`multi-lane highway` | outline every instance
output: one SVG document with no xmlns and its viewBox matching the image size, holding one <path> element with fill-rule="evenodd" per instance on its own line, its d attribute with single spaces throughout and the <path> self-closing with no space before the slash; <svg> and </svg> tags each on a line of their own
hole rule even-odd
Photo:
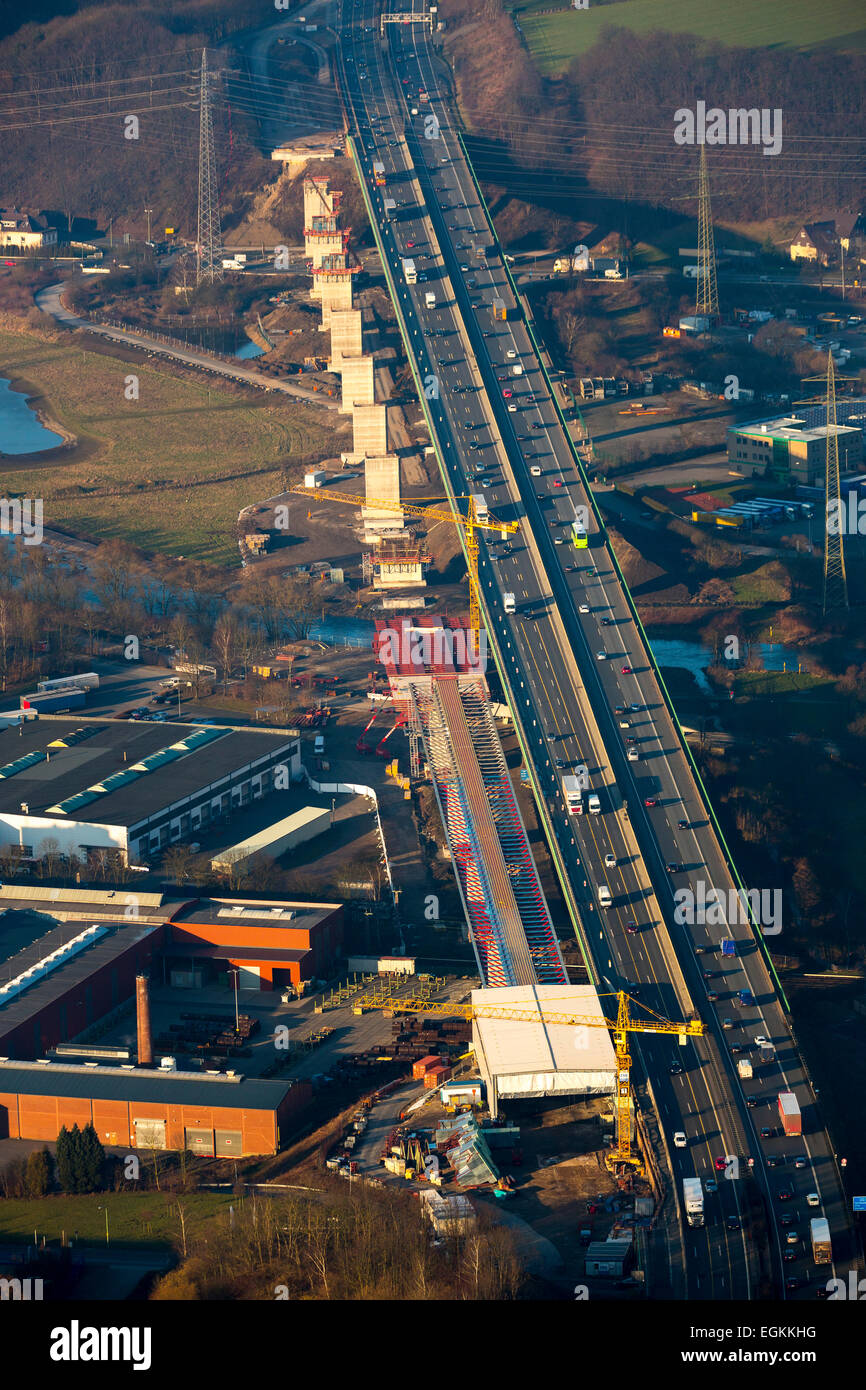
<svg viewBox="0 0 866 1390">
<path fill-rule="evenodd" d="M 637 1049 L 650 1076 L 677 1183 L 694 1174 L 704 1180 L 706 1226 L 683 1231 L 682 1251 L 670 1250 L 672 1290 L 698 1298 L 757 1297 L 771 1268 L 742 1227 L 749 1171 L 765 1200 L 775 1290 L 797 1298 L 827 1281 L 808 1253 L 809 1218 L 824 1212 L 834 1235 L 835 1272 L 844 1274 L 854 1254 L 837 1171 L 780 999 L 752 924 L 737 921 L 728 906 L 720 922 L 675 907 L 675 891 L 728 893 L 734 881 L 575 455 L 460 143 L 428 28 L 420 22 L 392 26 L 381 40 L 375 0 L 344 1 L 341 20 L 342 72 L 349 125 L 383 257 L 451 497 L 482 492 L 497 516 L 523 518 L 514 543 L 482 544 L 481 585 L 488 622 L 569 896 L 582 923 L 584 943 L 601 989 L 630 986 L 648 1006 L 673 1019 L 695 1007 L 708 1025 L 707 1037 L 681 1049 L 647 1037 Z M 562 776 L 584 767 L 602 802 L 601 815 L 569 816 L 562 793 Z M 777 1127 L 776 1095 L 793 1089 L 804 1113 L 806 1134 L 799 1140 L 759 1133 Z M 576 506 L 589 515 L 589 550 L 575 549 L 570 540 Z M 754 1079 L 740 1082 L 734 1063 L 747 1055 L 754 1063 Z M 759 1060 L 758 1037 L 772 1040 L 776 1058 Z M 415 262 L 418 283 L 406 284 L 401 264 L 408 257 Z M 602 911 L 596 895 L 601 884 L 610 889 L 612 907 Z M 373 162 L 385 164 L 386 186 L 376 187 Z M 737 939 L 737 955 L 721 955 L 723 937 Z M 493 300 L 505 301 L 508 320 L 494 319 Z M 517 597 L 513 616 L 502 609 L 505 591 Z M 740 1168 L 716 1169 L 726 1155 L 738 1157 Z M 687 1147 L 673 1148 L 673 1134 L 683 1131 Z M 820 1194 L 817 1210 L 805 1204 L 812 1192 Z"/>
</svg>

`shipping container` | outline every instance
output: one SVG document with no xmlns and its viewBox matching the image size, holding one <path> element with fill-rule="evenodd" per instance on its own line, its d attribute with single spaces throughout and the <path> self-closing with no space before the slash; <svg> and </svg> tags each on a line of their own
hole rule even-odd
<svg viewBox="0 0 866 1390">
<path fill-rule="evenodd" d="M 440 1066 L 443 1060 L 441 1055 L 430 1055 L 416 1061 L 413 1065 L 413 1079 L 420 1079 L 425 1077 L 426 1073 L 436 1067 Z"/>
<path fill-rule="evenodd" d="M 440 1065 L 425 1074 L 424 1079 L 424 1087 L 427 1089 L 435 1089 L 450 1080 L 452 1073 L 451 1066 Z"/>
</svg>

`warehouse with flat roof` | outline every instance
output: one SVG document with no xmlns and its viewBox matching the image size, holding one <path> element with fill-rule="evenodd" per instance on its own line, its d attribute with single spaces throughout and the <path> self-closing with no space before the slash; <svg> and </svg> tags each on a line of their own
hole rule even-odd
<svg viewBox="0 0 866 1390">
<path fill-rule="evenodd" d="M 183 724 L 40 718 L 22 725 L 0 729 L 0 844 L 28 859 L 42 859 L 48 854 L 90 862 L 105 854 L 127 864 L 143 866 L 173 843 L 190 839 L 212 823 L 229 820 L 233 813 L 302 777 L 299 736 L 286 731 Z"/>
<path fill-rule="evenodd" d="M 233 1072 L 203 1074 L 126 1066 L 75 1065 L 57 1062 L 23 1062 L 0 1058 L 0 1137 L 54 1142 L 61 1128 L 92 1124 L 103 1145 L 151 1149 L 187 1149 L 197 1154 L 231 1158 L 275 1154 L 292 1117 L 304 1107 L 311 1094 L 310 1082 L 245 1078 Z"/>
<path fill-rule="evenodd" d="M 473 1018 L 473 1043 L 479 1071 L 486 1084 L 491 1116 L 497 1117 L 499 1098 L 513 1099 L 571 1095 L 586 1096 L 613 1094 L 616 1083 L 616 1057 L 595 987 L 588 985 L 563 986 L 550 984 L 473 990 L 471 998 L 472 1008 L 479 1011 Z M 496 1009 L 514 1010 L 516 1017 L 495 1017 Z M 485 1017 L 485 1007 L 494 1012 Z M 576 1023 L 561 1021 L 576 1018 Z"/>
</svg>

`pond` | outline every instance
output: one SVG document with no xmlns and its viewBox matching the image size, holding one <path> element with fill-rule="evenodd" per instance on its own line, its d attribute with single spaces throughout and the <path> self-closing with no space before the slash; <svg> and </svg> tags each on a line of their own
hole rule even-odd
<svg viewBox="0 0 866 1390">
<path fill-rule="evenodd" d="M 63 437 L 42 425 L 23 393 L 12 389 L 9 380 L 0 378 L 0 453 L 8 455 L 19 455 L 35 453 L 53 448 L 63 443 Z"/>
<path fill-rule="evenodd" d="M 247 360 L 263 355 L 265 349 L 251 340 L 247 340 L 244 344 L 235 351 L 234 356 L 238 359 Z"/>
</svg>

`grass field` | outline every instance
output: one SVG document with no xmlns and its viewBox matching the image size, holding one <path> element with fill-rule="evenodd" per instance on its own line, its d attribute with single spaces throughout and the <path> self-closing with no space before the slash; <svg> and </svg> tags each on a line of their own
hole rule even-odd
<svg viewBox="0 0 866 1390">
<path fill-rule="evenodd" d="M 827 0 L 819 6 L 808 0 L 769 0 L 760 5 L 751 0 L 717 0 L 711 5 L 700 5 L 691 0 L 631 0 L 600 6 L 589 5 L 588 9 L 541 15 L 538 11 L 551 8 L 552 0 L 533 0 L 508 5 L 520 24 L 528 46 L 542 71 L 553 74 L 566 66 L 571 59 L 592 49 L 605 25 L 615 25 L 643 33 L 659 29 L 675 33 L 689 33 L 734 47 L 776 46 L 807 50 L 822 48 L 843 51 L 863 51 L 866 47 L 866 28 L 862 6 L 854 0 Z"/>
<path fill-rule="evenodd" d="M 234 525 L 241 508 L 279 491 L 281 461 L 313 452 L 333 453 L 333 438 L 319 412 L 295 402 L 254 399 L 164 371 L 149 363 L 133 363 L 31 335 L 0 332 L 0 377 L 19 379 L 41 397 L 46 412 L 80 440 L 79 447 L 53 461 L 35 462 L 24 471 L 0 459 L 0 495 L 36 495 L 44 499 L 45 526 L 61 525 L 94 542 L 119 536 L 143 548 L 219 564 L 239 564 Z M 124 400 L 124 379 L 132 372 L 139 377 L 139 400 Z"/>
<path fill-rule="evenodd" d="M 234 1203 L 237 1208 L 240 1199 L 230 1193 L 192 1193 L 179 1196 L 161 1192 L 113 1192 L 100 1194 L 51 1196 L 36 1200 L 10 1198 L 0 1203 L 0 1241 L 33 1240 L 34 1231 L 52 1241 L 59 1241 L 63 1233 L 81 1243 L 104 1245 L 107 1206 L 110 1244 L 179 1246 L 181 1241 L 178 1201 L 183 1205 L 188 1241 L 203 1232 Z"/>
</svg>

